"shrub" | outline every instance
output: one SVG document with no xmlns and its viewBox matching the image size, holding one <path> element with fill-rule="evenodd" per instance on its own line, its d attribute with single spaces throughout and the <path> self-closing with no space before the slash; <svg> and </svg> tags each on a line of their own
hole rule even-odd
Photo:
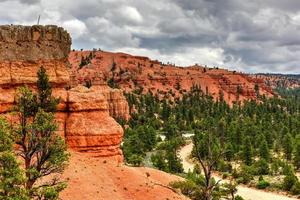
<svg viewBox="0 0 300 200">
<path fill-rule="evenodd" d="M 223 179 L 227 179 L 229 176 L 229 174 L 227 173 L 223 173 L 222 178 Z"/>
<path fill-rule="evenodd" d="M 239 174 L 238 172 L 238 175 L 237 182 L 240 183 L 246 184 L 250 182 L 253 178 L 254 171 L 252 167 L 250 166 L 248 166 L 244 165 L 244 167 L 243 165 Z"/>
<path fill-rule="evenodd" d="M 195 164 L 193 171 L 193 172 L 197 174 L 201 174 L 201 170 L 202 171 L 200 166 L 197 162 L 197 164 Z"/>
<path fill-rule="evenodd" d="M 140 155 L 136 154 L 132 154 L 128 159 L 128 163 L 132 164 L 134 166 L 139 166 L 141 165 L 143 161 L 143 157 Z"/>
<path fill-rule="evenodd" d="M 295 175 L 291 174 L 288 175 L 284 177 L 286 178 L 284 178 L 282 186 L 284 190 L 289 191 L 291 190 L 294 185 L 297 181 L 297 177 Z"/>
<path fill-rule="evenodd" d="M 270 168 L 269 170 L 269 166 L 266 160 L 264 159 L 260 159 L 260 160 L 256 162 L 253 166 L 255 170 L 255 175 L 265 175 L 269 174 Z"/>
<path fill-rule="evenodd" d="M 238 179 L 239 175 L 236 169 L 234 169 L 232 173 L 232 177 L 236 179 L 237 177 Z"/>
<path fill-rule="evenodd" d="M 245 199 L 240 196 L 238 194 L 237 197 L 236 195 L 234 199 L 237 200 L 243 200 Z"/>
<path fill-rule="evenodd" d="M 290 191 L 293 195 L 299 195 L 300 193 L 300 184 L 298 180 L 293 186 Z"/>
<path fill-rule="evenodd" d="M 261 180 L 257 183 L 256 188 L 260 189 L 264 189 L 270 186 L 270 183 L 264 180 Z"/>
<path fill-rule="evenodd" d="M 232 170 L 232 165 L 229 163 L 227 163 L 222 160 L 220 161 L 219 161 L 217 166 L 217 170 L 221 172 L 231 172 Z"/>
<path fill-rule="evenodd" d="M 181 193 L 187 196 L 192 198 L 193 196 L 194 198 L 194 194 L 198 189 L 197 185 L 192 181 L 188 180 L 186 181 L 180 181 L 172 182 L 171 181 L 170 186 L 176 189 L 178 189 L 182 192 Z"/>
</svg>

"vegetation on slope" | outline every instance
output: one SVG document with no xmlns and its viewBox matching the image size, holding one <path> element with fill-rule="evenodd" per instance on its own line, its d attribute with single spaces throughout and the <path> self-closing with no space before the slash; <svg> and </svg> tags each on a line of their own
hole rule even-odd
<svg viewBox="0 0 300 200">
<path fill-rule="evenodd" d="M 244 102 L 243 105 L 237 103 L 230 107 L 223 99 L 221 94 L 218 101 L 213 101 L 212 97 L 203 93 L 197 86 L 193 86 L 189 92 L 185 92 L 182 98 L 175 98 L 172 91 L 166 94 L 164 98 L 160 98 L 149 92 L 145 94 L 140 93 L 142 89 L 126 95 L 128 100 L 132 118 L 128 123 L 123 122 L 123 126 L 126 127 L 123 148 L 126 162 L 137 165 L 141 164 L 148 151 L 152 152 L 151 162 L 157 168 L 168 172 L 177 173 L 182 173 L 181 161 L 177 156 L 178 149 L 183 145 L 185 141 L 183 136 L 188 133 L 194 134 L 194 149 L 192 155 L 199 162 L 199 158 L 205 161 L 209 158 L 208 143 L 210 137 L 213 142 L 212 151 L 222 150 L 223 155 L 212 165 L 213 170 L 223 172 L 225 177 L 234 178 L 237 183 L 249 184 L 260 189 L 286 190 L 294 194 L 300 194 L 300 185 L 296 173 L 300 167 L 300 111 L 299 90 L 281 91 L 282 98 L 275 97 L 268 99 L 259 95 L 257 101 L 252 100 Z M 195 172 L 194 176 L 201 176 Z"/>
</svg>

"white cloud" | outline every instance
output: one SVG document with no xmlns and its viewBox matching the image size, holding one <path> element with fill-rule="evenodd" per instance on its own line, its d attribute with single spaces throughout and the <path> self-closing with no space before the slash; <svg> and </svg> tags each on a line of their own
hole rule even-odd
<svg viewBox="0 0 300 200">
<path fill-rule="evenodd" d="M 85 24 L 81 21 L 77 19 L 71 19 L 73 20 L 68 20 L 63 22 L 62 25 L 65 29 L 71 33 L 73 39 L 78 39 L 78 38 L 86 33 L 87 33 L 87 28 Z"/>
<path fill-rule="evenodd" d="M 177 65 L 182 66 L 191 66 L 195 64 L 214 66 L 223 66 L 224 64 L 223 60 L 224 60 L 223 50 L 221 49 L 203 48 L 192 48 L 187 51 L 168 54 L 163 54 L 158 50 L 151 50 L 143 48 L 120 48 L 115 50 L 118 52 L 126 52 L 131 54 L 136 55 L 146 56 L 152 59 L 157 59 L 165 63 L 170 62 Z"/>
<path fill-rule="evenodd" d="M 143 20 L 143 18 L 137 9 L 133 7 L 129 6 L 123 6 L 118 9 L 118 11 L 122 17 L 126 19 L 130 22 L 137 23 L 137 24 L 142 22 Z"/>
</svg>

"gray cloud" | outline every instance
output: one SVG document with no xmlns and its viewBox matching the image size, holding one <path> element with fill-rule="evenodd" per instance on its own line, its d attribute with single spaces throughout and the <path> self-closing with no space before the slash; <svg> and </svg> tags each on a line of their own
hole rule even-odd
<svg viewBox="0 0 300 200">
<path fill-rule="evenodd" d="M 249 1 L 231 0 L 154 0 L 150 1 L 144 0 L 87 0 L 83 1 L 75 0 L 15 0 L 11 1 L 5 0 L 0 0 L 0 23 L 36 24 L 37 15 L 41 15 L 41 24 L 56 24 L 64 27 L 73 35 L 73 47 L 90 49 L 94 47 L 114 51 L 127 51 L 131 53 L 149 56 L 153 59 L 160 59 L 165 62 L 169 61 L 181 65 L 191 65 L 195 63 L 215 65 L 232 69 L 250 72 L 267 72 L 300 73 L 299 63 L 300 59 L 300 0 L 279 1 L 275 0 L 253 0 Z"/>
</svg>

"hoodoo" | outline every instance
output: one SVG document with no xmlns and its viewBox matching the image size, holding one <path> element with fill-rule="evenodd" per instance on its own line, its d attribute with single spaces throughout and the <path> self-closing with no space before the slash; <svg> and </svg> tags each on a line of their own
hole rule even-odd
<svg viewBox="0 0 300 200">
<path fill-rule="evenodd" d="M 121 126 L 110 116 L 128 118 L 128 106 L 125 98 L 120 90 L 110 88 L 103 83 L 95 84 L 90 89 L 73 83 L 70 74 L 72 74 L 68 60 L 68 56 L 70 52 L 71 38 L 69 34 L 62 28 L 53 25 L 45 26 L 23 26 L 8 25 L 0 27 L 0 115 L 4 116 L 10 120 L 14 120 L 10 113 L 14 103 L 17 88 L 23 85 L 27 85 L 34 90 L 36 88 L 37 74 L 38 69 L 42 66 L 46 69 L 53 91 L 54 96 L 60 97 L 61 101 L 56 114 L 56 119 L 59 126 L 58 130 L 59 134 L 65 138 L 66 142 L 70 148 L 80 151 L 90 151 L 95 152 L 100 156 L 121 156 L 120 144 L 123 136 L 123 131 Z"/>
</svg>

